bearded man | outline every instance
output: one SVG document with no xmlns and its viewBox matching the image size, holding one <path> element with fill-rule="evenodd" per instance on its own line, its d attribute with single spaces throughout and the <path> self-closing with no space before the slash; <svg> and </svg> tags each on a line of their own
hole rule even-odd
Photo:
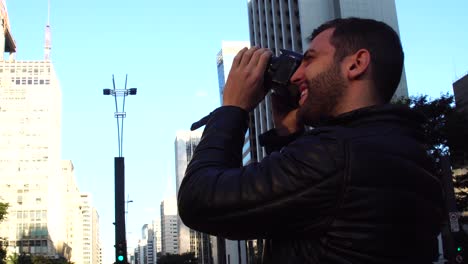
<svg viewBox="0 0 468 264">
<path fill-rule="evenodd" d="M 179 214 L 184 223 L 195 230 L 235 240 L 265 239 L 263 263 L 431 263 L 438 255 L 437 242 L 442 216 L 442 194 L 440 181 L 434 174 L 433 163 L 428 156 L 421 125 L 425 118 L 407 108 L 389 104 L 401 78 L 404 57 L 399 37 L 393 29 L 384 23 L 369 19 L 347 18 L 332 20 L 322 25 L 311 34 L 309 46 L 299 67 L 289 81 L 299 87 L 301 94 L 297 108 L 284 110 L 277 98 L 273 100 L 273 108 L 275 128 L 260 137 L 270 155 L 259 161 L 241 167 L 244 136 L 248 126 L 248 113 L 265 97 L 264 74 L 272 53 L 267 49 L 255 47 L 241 50 L 235 58 L 224 89 L 223 105 L 211 114 L 179 190 L 178 197 Z M 305 131 L 304 126 L 312 126 L 313 130 Z"/>
</svg>

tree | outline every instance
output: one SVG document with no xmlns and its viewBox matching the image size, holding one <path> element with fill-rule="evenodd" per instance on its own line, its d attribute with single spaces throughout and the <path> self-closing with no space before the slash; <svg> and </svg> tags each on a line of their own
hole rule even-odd
<svg viewBox="0 0 468 264">
<path fill-rule="evenodd" d="M 436 162 L 437 165 L 442 155 L 449 155 L 451 164 L 453 169 L 459 169 L 468 166 L 468 113 L 461 112 L 456 109 L 453 96 L 445 94 L 440 97 L 432 100 L 426 95 L 421 95 L 405 99 L 401 99 L 395 103 L 408 105 L 412 108 L 424 114 L 427 120 L 423 125 L 423 129 L 429 146 L 429 153 Z M 456 197 L 458 210 L 463 211 L 468 209 L 468 173 L 464 172 L 454 178 L 454 186 L 456 189 Z M 437 166 L 437 171 L 440 174 L 440 166 Z"/>
<path fill-rule="evenodd" d="M 0 222 L 4 220 L 6 218 L 7 214 L 7 210 L 9 206 L 9 204 L 7 203 L 1 203 L 0 201 Z"/>
<path fill-rule="evenodd" d="M 9 264 L 19 264 L 19 257 L 17 253 L 13 253 L 13 254 L 8 256 L 7 261 L 6 263 Z"/>
<path fill-rule="evenodd" d="M 6 263 L 6 249 L 3 247 L 6 245 L 4 245 L 6 241 L 2 238 L 0 238 L 0 264 L 2 264 Z M 0 203 L 0 222 L 4 220 L 6 218 L 9 205 L 8 203 Z"/>
</svg>

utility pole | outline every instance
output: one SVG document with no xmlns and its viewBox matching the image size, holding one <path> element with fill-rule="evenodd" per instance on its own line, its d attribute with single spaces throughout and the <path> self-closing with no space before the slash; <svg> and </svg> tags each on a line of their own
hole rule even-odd
<svg viewBox="0 0 468 264">
<path fill-rule="evenodd" d="M 452 173 L 449 156 L 441 156 L 442 178 L 442 185 L 445 192 L 446 220 L 442 230 L 442 237 L 445 257 L 447 258 L 449 263 L 465 263 L 464 256 L 464 251 L 466 250 L 459 239 L 463 232 L 460 228 L 459 221 L 460 214 L 456 206 L 456 200 L 454 190 Z"/>
<path fill-rule="evenodd" d="M 114 116 L 117 120 L 118 140 L 118 150 L 119 156 L 114 158 L 114 165 L 115 175 L 114 179 L 115 191 L 115 246 L 114 244 L 115 250 L 116 264 L 128 264 L 125 221 L 125 169 L 123 153 L 123 121 L 126 116 L 125 107 L 125 99 L 127 95 L 136 95 L 137 91 L 137 88 L 133 88 L 127 89 L 127 76 L 126 76 L 124 89 L 116 89 L 114 75 L 113 78 L 113 89 L 103 89 L 103 95 L 112 95 L 115 99 L 115 111 Z M 122 111 L 119 111 L 118 102 L 118 98 L 123 98 L 122 107 Z"/>
</svg>

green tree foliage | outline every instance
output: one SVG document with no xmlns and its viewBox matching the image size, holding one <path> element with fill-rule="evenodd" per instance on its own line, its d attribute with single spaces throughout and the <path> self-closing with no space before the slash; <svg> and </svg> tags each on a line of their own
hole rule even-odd
<svg viewBox="0 0 468 264">
<path fill-rule="evenodd" d="M 423 126 L 424 132 L 428 141 L 429 147 L 429 152 L 437 163 L 441 155 L 450 155 L 450 161 L 453 169 L 459 169 L 468 166 L 468 113 L 461 112 L 456 109 L 453 96 L 445 94 L 439 98 L 431 99 L 426 95 L 415 96 L 405 100 L 399 100 L 397 104 L 405 104 L 425 115 L 427 119 Z M 460 211 L 468 210 L 468 173 L 454 177 L 454 185 L 456 189 L 457 206 Z"/>
<path fill-rule="evenodd" d="M 190 263 L 192 264 L 197 263 L 197 258 L 195 258 L 195 256 L 193 252 L 188 252 L 190 253 L 184 253 L 180 255 L 176 254 L 174 254 L 158 255 L 157 263 L 160 264 L 185 264 Z"/>
<path fill-rule="evenodd" d="M 4 220 L 6 218 L 7 214 L 7 210 L 9 206 L 9 204 L 7 203 L 0 203 L 0 222 Z"/>
<path fill-rule="evenodd" d="M 74 264 L 64 258 L 52 258 L 44 256 L 38 255 L 32 255 L 23 253 L 19 255 L 15 254 L 8 257 L 7 264 Z"/>
<path fill-rule="evenodd" d="M 19 258 L 18 254 L 14 253 L 14 254 L 8 256 L 7 261 L 6 263 L 9 264 L 18 264 L 19 262 Z"/>
<path fill-rule="evenodd" d="M 4 246 L 5 242 L 4 244 L 5 240 L 2 238 L 0 238 L 0 264 L 2 264 L 6 263 L 6 250 Z M 8 203 L 0 203 L 0 222 L 4 220 L 6 218 L 9 205 Z"/>
</svg>

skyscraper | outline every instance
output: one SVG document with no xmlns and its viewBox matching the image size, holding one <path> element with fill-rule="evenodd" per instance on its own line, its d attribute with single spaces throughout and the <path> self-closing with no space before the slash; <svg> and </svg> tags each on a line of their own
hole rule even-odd
<svg viewBox="0 0 468 264">
<path fill-rule="evenodd" d="M 179 244 L 179 254 L 190 252 L 195 253 L 195 256 L 199 259 L 199 263 L 211 263 L 211 253 L 210 240 L 209 236 L 191 229 L 184 225 L 180 218 L 177 217 L 178 221 L 177 226 L 178 224 Z M 200 130 L 196 131 L 178 131 L 176 135 L 175 144 L 175 156 L 176 160 L 175 164 L 176 168 L 176 194 L 177 194 L 188 164 L 192 158 L 194 151 L 200 140 L 202 132 L 203 131 Z"/>
<path fill-rule="evenodd" d="M 468 74 L 466 74 L 466 75 L 454 82 L 453 85 L 454 96 L 457 110 L 461 112 L 465 112 L 467 115 L 467 119 L 468 117 Z"/>
<path fill-rule="evenodd" d="M 468 118 L 468 73 L 466 75 L 459 79 L 453 83 L 454 98 L 456 103 L 456 110 L 460 112 L 464 115 L 467 120 Z M 451 152 L 451 156 L 454 157 L 462 163 L 460 168 L 454 168 L 454 176 L 461 175 L 465 175 L 468 171 L 468 156 L 464 153 L 459 153 L 452 150 Z"/>
<path fill-rule="evenodd" d="M 178 234 L 177 221 L 178 223 L 177 214 L 177 201 L 175 197 L 165 198 L 161 203 L 160 207 L 161 223 L 161 250 L 162 254 L 179 254 L 178 241 L 179 237 Z"/>
<path fill-rule="evenodd" d="M 99 216 L 96 209 L 92 206 L 92 202 L 91 195 L 83 193 L 81 195 L 82 202 L 81 206 L 82 210 L 83 222 L 83 264 L 101 264 L 102 260 L 101 252 L 101 248 L 99 236 Z"/>
<path fill-rule="evenodd" d="M 158 252 L 161 252 L 161 218 L 157 218 L 152 221 L 153 230 L 154 234 L 154 256 L 156 256 Z"/>
<path fill-rule="evenodd" d="M 8 253 L 27 253 L 69 257 L 70 248 L 66 243 L 66 197 L 65 188 L 66 184 L 62 175 L 60 152 L 61 93 L 59 83 L 50 61 L 15 61 L 12 55 L 7 62 L 3 59 L 4 52 L 15 53 L 15 43 L 11 34 L 5 2 L 1 1 L 2 30 L 0 41 L 1 45 L 0 68 L 0 121 L 2 125 L 0 129 L 0 171 L 2 175 L 0 187 L 0 201 L 10 203 L 9 216 L 0 229 L 0 237 L 6 237 L 9 241 Z"/>
<path fill-rule="evenodd" d="M 152 231 L 151 226 L 147 225 L 149 224 L 144 224 L 142 228 L 142 231 L 141 238 L 138 242 L 138 248 L 139 255 L 138 260 L 139 258 L 139 264 L 154 264 L 153 253 Z"/>
<path fill-rule="evenodd" d="M 161 251 L 161 218 L 153 220 L 151 224 L 144 224 L 142 228 L 141 239 L 139 239 L 137 248 L 135 248 L 134 253 L 135 254 L 131 253 L 129 260 L 136 259 L 138 264 L 157 264 L 157 253 Z M 171 225 L 175 218 L 172 218 L 167 214 L 165 220 L 169 220 L 169 223 L 165 226 L 170 228 L 169 232 L 169 236 L 176 236 L 177 229 L 175 226 Z M 167 203 L 162 206 L 166 207 L 161 210 L 167 213 L 173 213 L 166 209 Z M 173 254 L 171 250 L 169 253 Z M 133 264 L 135 262 L 129 261 Z"/>
<path fill-rule="evenodd" d="M 66 217 L 67 221 L 66 230 L 66 243 L 70 246 L 72 250 L 71 255 L 71 261 L 75 263 L 84 263 L 83 256 L 83 227 L 82 198 L 77 185 L 74 173 L 74 168 L 73 163 L 69 160 L 62 160 L 62 174 L 65 180 L 66 184 L 66 195 L 67 213 Z"/>
<path fill-rule="evenodd" d="M 50 58 L 50 27 L 46 31 L 46 39 L 45 60 L 37 61 L 15 61 L 14 56 L 16 45 L 11 33 L 5 1 L 0 1 L 1 26 L 3 30 L 0 36 L 0 121 L 2 125 L 0 129 L 0 201 L 9 203 L 8 217 L 0 227 L 0 236 L 8 240 L 8 254 L 21 253 L 54 257 L 62 257 L 82 263 L 82 232 L 81 199 L 75 180 L 71 161 L 62 161 L 60 156 L 61 140 L 61 89 Z M 4 52 L 10 53 L 8 60 L 4 59 Z M 91 263 L 100 263 L 98 254 L 97 260 Z"/>
</svg>

